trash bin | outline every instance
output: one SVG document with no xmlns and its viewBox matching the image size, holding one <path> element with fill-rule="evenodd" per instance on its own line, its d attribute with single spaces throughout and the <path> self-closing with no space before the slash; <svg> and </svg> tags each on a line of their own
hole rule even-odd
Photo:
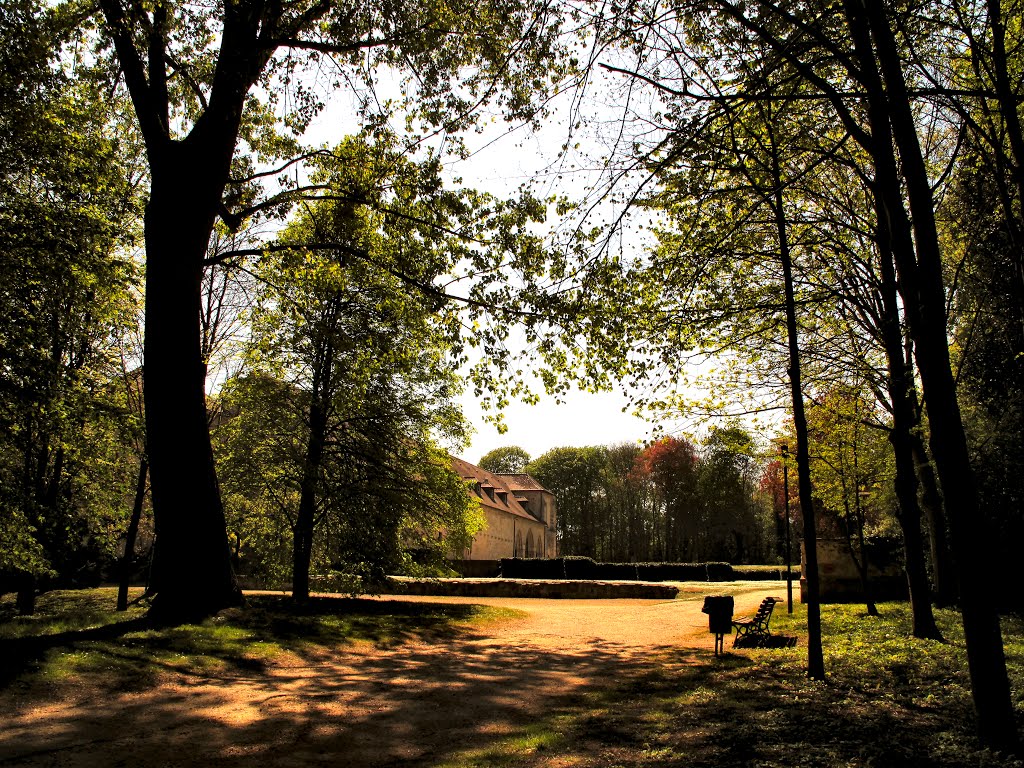
<svg viewBox="0 0 1024 768">
<path fill-rule="evenodd" d="M 724 595 L 705 596 L 702 612 L 709 615 L 709 631 L 715 634 L 715 656 L 724 650 L 724 634 L 731 634 L 734 606 L 734 600 L 732 596 Z"/>
</svg>

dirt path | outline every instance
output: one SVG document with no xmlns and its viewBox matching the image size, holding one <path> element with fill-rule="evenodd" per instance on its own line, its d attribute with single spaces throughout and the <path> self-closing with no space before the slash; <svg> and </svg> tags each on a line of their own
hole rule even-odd
<svg viewBox="0 0 1024 768">
<path fill-rule="evenodd" d="M 400 598 L 428 602 L 459 602 L 505 606 L 527 611 L 528 617 L 490 624 L 441 643 L 411 643 L 387 650 L 359 643 L 312 661 L 296 658 L 249 675 L 235 674 L 229 677 L 181 676 L 142 693 L 123 693 L 99 700 L 81 696 L 35 705 L 4 702 L 0 711 L 0 764 L 16 766 L 298 766 L 326 764 L 350 766 L 435 765 L 464 750 L 521 730 L 525 724 L 650 663 L 652 653 L 688 647 L 708 652 L 713 645 L 701 609 L 704 591 L 672 601 L 640 600 L 533 600 L 518 598 Z M 751 612 L 764 596 L 778 592 L 777 586 L 752 585 L 736 593 L 736 613 Z"/>
</svg>

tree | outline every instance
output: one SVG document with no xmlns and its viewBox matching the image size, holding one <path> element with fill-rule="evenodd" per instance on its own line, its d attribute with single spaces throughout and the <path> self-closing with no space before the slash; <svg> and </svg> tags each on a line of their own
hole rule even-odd
<svg viewBox="0 0 1024 768">
<path fill-rule="evenodd" d="M 497 474 L 519 474 L 524 472 L 526 467 L 530 462 L 530 455 L 523 449 L 518 446 L 508 446 L 494 449 L 482 456 L 478 464 L 484 470 Z"/>
<path fill-rule="evenodd" d="M 949 354 L 943 256 L 935 215 L 935 196 L 919 128 L 919 80 L 929 81 L 936 59 L 906 55 L 916 34 L 925 39 L 934 27 L 920 24 L 917 16 L 875 0 L 844 2 L 842 16 L 820 8 L 808 15 L 768 0 L 753 5 L 714 0 L 620 23 L 614 29 L 638 57 L 634 68 L 614 68 L 698 108 L 670 107 L 655 116 L 686 127 L 684 145 L 709 122 L 698 107 L 737 104 L 769 104 L 797 93 L 800 103 L 822 104 L 830 114 L 805 126 L 812 135 L 818 125 L 843 127 L 842 142 L 854 141 L 870 160 L 868 177 L 876 201 L 879 250 L 893 261 L 928 415 L 930 443 L 960 564 L 963 615 L 980 736 L 989 745 L 1012 748 L 1017 745 L 996 610 L 974 567 L 984 559 L 984 535 L 976 522 L 979 508 Z M 659 171 L 687 155 L 669 152 L 674 143 L 666 142 L 647 155 Z M 799 380 L 792 382 L 794 409 L 800 395 Z M 651 31 L 658 44 L 648 47 Z M 775 221 L 783 221 L 776 203 Z"/>
<path fill-rule="evenodd" d="M 751 434 L 736 426 L 713 428 L 703 443 L 699 463 L 698 492 L 709 534 L 711 549 L 705 557 L 710 560 L 722 560 L 734 563 L 766 563 L 774 546 L 774 525 L 771 511 L 761 504 L 757 491 L 760 468 L 755 458 L 755 443 Z"/>
<path fill-rule="evenodd" d="M 451 400 L 458 384 L 449 361 L 452 356 L 435 298 L 407 284 L 399 275 L 426 285 L 451 266 L 459 247 L 435 234 L 442 229 L 453 231 L 457 223 L 441 217 L 445 205 L 460 201 L 441 190 L 436 163 L 414 164 L 385 142 L 351 138 L 338 147 L 315 180 L 339 191 L 338 198 L 311 204 L 261 257 L 255 273 L 261 284 L 250 318 L 254 345 L 249 357 L 252 380 L 239 382 L 230 407 L 239 411 L 225 426 L 225 461 L 231 465 L 225 487 L 253 502 L 274 493 L 272 505 L 287 517 L 292 539 L 292 597 L 301 602 L 309 597 L 311 566 L 328 564 L 348 579 L 376 581 L 404 565 L 403 548 L 436 562 L 450 551 L 467 547 L 477 523 L 461 481 L 448 467 L 447 455 L 434 441 L 461 442 L 465 425 Z M 259 445 L 263 458 L 251 467 L 252 445 Z M 341 190 L 358 193 L 359 204 L 341 195 Z"/>
<path fill-rule="evenodd" d="M 564 447 L 552 449 L 527 464 L 526 471 L 554 494 L 558 507 L 557 522 L 560 552 L 565 555 L 594 557 L 598 555 L 601 521 L 599 509 L 603 502 L 607 455 L 604 447 Z"/>
<path fill-rule="evenodd" d="M 300 74 L 323 67 L 337 74 L 331 81 L 372 86 L 384 67 L 407 74 L 405 104 L 413 121 L 451 136 L 477 118 L 479 105 L 490 101 L 506 108 L 509 117 L 532 114 L 532 95 L 549 74 L 560 20 L 545 1 L 461 6 L 430 1 L 384 6 L 252 0 L 201 7 L 163 0 L 151 6 L 134 0 L 102 0 L 103 29 L 131 98 L 148 157 L 150 186 L 145 218 L 146 260 L 146 418 L 153 501 L 158 541 L 154 573 L 158 595 L 152 611 L 171 620 L 206 614 L 240 599 L 231 571 L 225 525 L 206 420 L 204 365 L 200 344 L 201 282 L 211 232 L 218 217 L 232 229 L 253 216 L 315 193 L 315 186 L 291 185 L 289 173 L 310 156 L 296 140 L 321 105 Z M 360 118 L 382 126 L 391 115 L 372 111 L 391 102 L 356 92 Z M 277 197 L 262 185 L 280 176 L 287 188 Z"/>
<path fill-rule="evenodd" d="M 872 156 L 880 170 L 890 164 L 893 144 L 899 155 L 901 180 L 906 186 L 907 204 L 911 217 L 908 229 L 902 196 L 897 184 L 883 178 L 878 184 L 888 224 L 886 235 L 900 281 L 930 424 L 930 445 L 942 488 L 959 566 L 961 606 L 979 733 L 985 744 L 1016 750 L 1018 743 L 996 604 L 976 569 L 985 559 L 986 536 L 976 522 L 980 511 L 977 487 L 973 473 L 950 360 L 942 252 L 935 216 L 935 200 L 917 129 L 905 68 L 889 14 L 876 0 L 845 3 L 846 20 L 857 50 L 875 134 Z M 881 137 L 891 136 L 892 143 L 882 146 Z M 881 128 L 891 125 L 891 134 Z"/>
<path fill-rule="evenodd" d="M 970 43 L 970 65 L 949 72 L 965 95 L 953 100 L 965 128 L 964 148 L 952 175 L 950 190 L 942 200 L 940 220 L 946 242 L 953 244 L 953 260 L 958 277 L 952 299 L 953 346 L 959 389 L 977 479 L 982 512 L 988 525 L 991 561 L 1009 567 L 1015 558 L 1011 543 L 1022 534 L 1022 430 L 1024 426 L 1024 268 L 1024 234 L 1021 138 L 1017 99 L 1021 68 L 1019 46 L 1006 45 L 1020 34 L 1021 10 L 1017 4 L 990 3 L 957 5 L 959 30 Z"/>
<path fill-rule="evenodd" d="M 644 449 L 637 443 L 625 443 L 607 447 L 607 476 L 605 482 L 605 508 L 607 517 L 604 528 L 607 544 L 601 559 L 610 562 L 644 562 L 654 560 L 655 545 L 652 539 L 653 527 L 652 522 L 654 505 L 651 488 L 642 469 L 641 456 Z"/>
<path fill-rule="evenodd" d="M 868 615 L 878 615 L 868 574 L 868 550 L 865 539 L 881 527 L 886 499 L 892 496 L 892 471 L 889 465 L 890 449 L 884 430 L 866 426 L 871 420 L 871 406 L 859 391 L 849 386 L 827 391 L 809 410 L 809 426 L 812 445 L 812 469 L 816 498 L 820 499 L 825 509 L 839 517 L 840 525 L 859 575 Z"/>
<path fill-rule="evenodd" d="M 115 538 L 110 535 L 122 515 L 116 424 L 121 414 L 109 386 L 118 369 L 110 354 L 109 338 L 131 323 L 134 264 L 123 254 L 132 241 L 137 213 L 130 138 L 119 129 L 117 107 L 87 75 L 73 82 L 63 67 L 62 48 L 74 31 L 61 11 L 19 1 L 0 9 L 0 42 L 4 85 L 1 103 L 4 159 L 0 169 L 0 271 L 5 277 L 0 302 L 0 438 L 0 537 L 4 542 L 0 569 L 22 573 L 21 608 L 31 610 L 35 576 L 48 575 L 68 582 L 89 577 L 112 560 Z"/>
<path fill-rule="evenodd" d="M 654 490 L 654 530 L 655 552 L 659 560 L 669 562 L 696 562 L 704 559 L 707 553 L 706 541 L 708 536 L 707 521 L 702 515 L 703 510 L 698 498 L 698 459 L 696 447 L 685 438 L 667 437 L 649 445 L 638 458 L 639 465 Z"/>
</svg>

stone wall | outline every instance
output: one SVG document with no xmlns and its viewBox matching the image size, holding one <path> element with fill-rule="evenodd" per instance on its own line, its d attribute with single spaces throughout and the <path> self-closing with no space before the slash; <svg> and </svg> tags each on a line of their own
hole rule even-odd
<svg viewBox="0 0 1024 768">
<path fill-rule="evenodd" d="M 817 550 L 819 566 L 820 598 L 822 603 L 838 603 L 862 601 L 864 597 L 860 579 L 846 540 L 826 540 L 817 541 Z M 907 599 L 907 584 L 904 571 L 894 546 L 874 544 L 869 546 L 868 553 L 869 585 L 874 601 Z M 801 601 L 806 603 L 806 569 L 803 544 L 801 544 Z"/>
</svg>

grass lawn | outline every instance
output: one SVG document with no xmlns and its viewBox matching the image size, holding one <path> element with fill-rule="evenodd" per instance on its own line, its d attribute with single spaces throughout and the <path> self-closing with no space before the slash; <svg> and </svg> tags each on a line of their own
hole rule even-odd
<svg viewBox="0 0 1024 768">
<path fill-rule="evenodd" d="M 246 607 L 226 610 L 200 624 L 153 628 L 145 619 L 146 604 L 134 604 L 126 614 L 113 611 L 115 591 L 108 589 L 47 592 L 38 599 L 36 616 L 17 617 L 12 594 L 0 599 L 0 696 L 6 689 L 22 697 L 46 695 L 63 684 L 107 690 L 142 690 L 159 684 L 162 675 L 182 673 L 212 675 L 238 670 L 253 672 L 286 657 L 312 658 L 347 644 L 370 643 L 385 649 L 414 639 L 443 641 L 471 625 L 480 625 L 521 612 L 487 606 L 422 604 L 410 602 L 377 603 L 343 598 L 313 598 L 307 607 L 296 608 L 279 595 L 249 595 Z"/>
<path fill-rule="evenodd" d="M 1022 766 L 1020 759 L 979 750 L 973 734 L 973 715 L 959 613 L 940 610 L 937 616 L 947 643 L 910 639 L 910 613 L 907 603 L 879 604 L 880 617 L 867 617 L 863 605 L 823 605 L 827 682 L 810 682 L 806 677 L 805 609 L 798 603 L 789 617 L 784 603 L 777 605 L 772 632 L 800 638 L 796 648 L 738 650 L 717 658 L 685 650 L 653 659 L 648 670 L 551 717 L 500 744 L 468 752 L 445 764 L 446 768 L 478 766 L 601 766 L 773 767 L 812 766 L 939 766 L 954 768 L 969 766 Z M 1014 617 L 1004 619 L 1004 636 L 1019 722 L 1024 711 L 1024 622 Z"/>
</svg>

